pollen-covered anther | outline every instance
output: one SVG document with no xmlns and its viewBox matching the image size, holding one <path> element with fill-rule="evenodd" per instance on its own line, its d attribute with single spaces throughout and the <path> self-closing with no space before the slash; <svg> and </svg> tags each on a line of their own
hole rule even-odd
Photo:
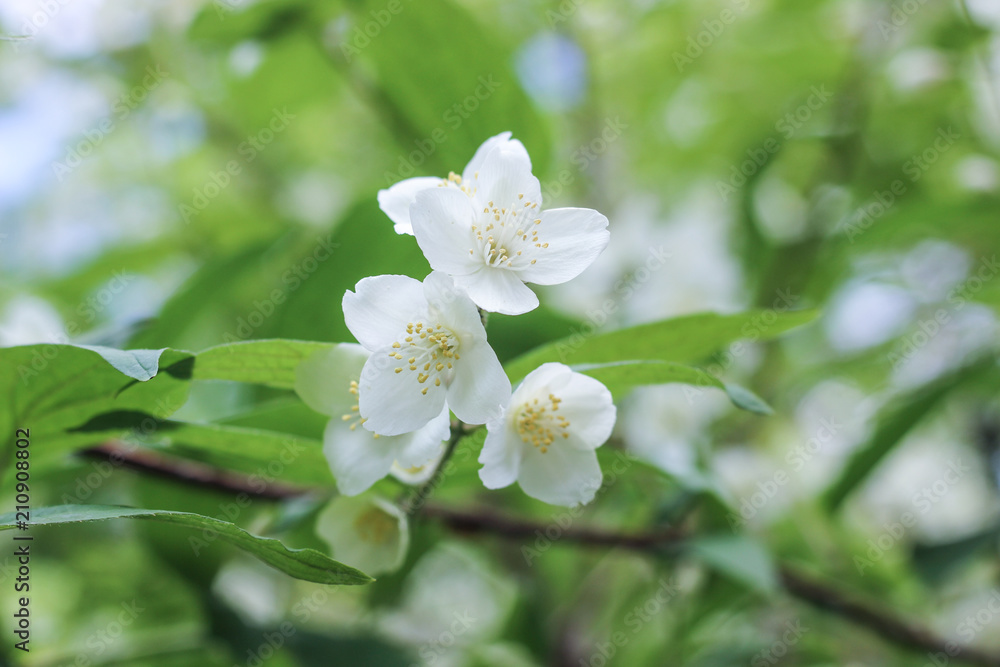
<svg viewBox="0 0 1000 667">
<path fill-rule="evenodd" d="M 452 370 L 453 366 L 449 360 L 458 358 L 457 350 L 459 341 L 455 335 L 442 324 L 426 324 L 418 322 L 407 324 L 407 330 L 416 335 L 407 338 L 408 350 L 412 355 L 406 361 L 406 367 L 411 371 L 417 372 L 417 382 L 422 385 L 433 379 L 435 387 L 441 387 L 443 383 L 449 383 L 450 374 L 442 377 L 442 373 Z M 427 385 L 420 390 L 421 395 L 427 395 Z M 395 373 L 403 373 L 404 367 L 395 368 Z M 403 357 L 394 352 L 395 359 Z"/>
<path fill-rule="evenodd" d="M 515 421 L 518 434 L 523 442 L 538 448 L 541 453 L 546 453 L 556 438 L 560 434 L 565 438 L 569 437 L 567 430 L 571 424 L 562 416 L 553 414 L 563 400 L 550 393 L 548 397 L 549 405 L 542 405 L 537 397 L 532 399 L 531 403 L 525 403 L 516 417 Z"/>
</svg>

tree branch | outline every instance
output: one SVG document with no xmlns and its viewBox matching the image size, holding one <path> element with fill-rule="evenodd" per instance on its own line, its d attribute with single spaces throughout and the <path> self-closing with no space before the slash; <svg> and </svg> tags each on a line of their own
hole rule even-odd
<svg viewBox="0 0 1000 667">
<path fill-rule="evenodd" d="M 211 465 L 161 454 L 152 450 L 134 446 L 124 446 L 115 441 L 109 441 L 79 453 L 105 459 L 115 466 L 120 466 L 187 483 L 233 493 L 243 493 L 250 496 L 271 499 L 287 499 L 312 493 L 315 489 L 292 486 L 271 481 L 266 483 L 262 480 L 251 481 L 250 476 L 218 468 Z"/>
<path fill-rule="evenodd" d="M 828 584 L 802 574 L 786 564 L 779 568 L 780 581 L 789 594 L 817 608 L 841 617 L 872 632 L 887 641 L 911 650 L 935 653 L 978 667 L 1000 667 L 1000 655 L 973 647 L 966 647 L 938 636 L 928 629 Z M 246 477 L 199 463 L 185 461 L 146 450 L 122 447 L 112 441 L 84 452 L 109 459 L 112 463 L 196 484 L 254 496 L 279 499 L 298 497 L 312 490 L 273 483 L 262 489 L 257 485 L 251 485 Z M 491 510 L 460 511 L 426 501 L 443 476 L 449 457 L 466 432 L 461 424 L 453 424 L 452 435 L 442 459 L 431 478 L 407 499 L 406 508 L 412 515 L 418 511 L 463 535 L 491 534 L 514 541 L 535 540 L 553 525 L 506 516 Z M 623 548 L 649 554 L 664 552 L 681 545 L 689 535 L 679 528 L 666 528 L 644 533 L 622 533 L 592 528 L 559 527 L 558 541 L 596 548 Z"/>
<path fill-rule="evenodd" d="M 1000 656 L 974 647 L 965 647 L 936 635 L 927 628 L 898 617 L 894 613 L 858 599 L 827 584 L 801 574 L 784 564 L 779 570 L 781 583 L 789 594 L 817 608 L 839 616 L 850 622 L 865 628 L 887 641 L 911 650 L 937 653 L 978 667 L 1000 667 Z M 434 518 L 456 532 L 464 534 L 492 534 L 511 540 L 535 539 L 544 534 L 549 525 L 507 517 L 490 511 L 464 512 L 430 504 L 424 510 L 425 516 Z M 665 529 L 649 533 L 625 534 L 582 528 L 561 528 L 557 539 L 564 542 L 593 547 L 618 547 L 648 553 L 678 546 L 687 536 L 679 529 Z"/>
<path fill-rule="evenodd" d="M 442 522 L 456 532 L 468 534 L 485 533 L 498 535 L 510 539 L 535 539 L 540 536 L 545 536 L 545 531 L 556 524 L 545 524 L 517 519 L 488 511 L 473 513 L 456 511 L 437 504 L 428 504 L 424 510 L 424 515 Z M 639 534 L 626 534 L 589 528 L 559 528 L 559 535 L 557 539 L 589 546 L 620 547 L 636 550 L 651 550 L 664 549 L 682 540 L 685 536 L 679 529 L 667 528 L 656 532 Z"/>
<path fill-rule="evenodd" d="M 928 629 L 896 617 L 885 611 L 820 582 L 795 572 L 787 566 L 780 568 L 780 578 L 785 589 L 794 596 L 819 608 L 844 617 L 857 624 L 862 625 L 890 642 L 916 650 L 943 654 L 967 663 L 984 667 L 1000 667 L 1000 655 L 990 653 L 974 647 L 964 647 L 955 642 L 938 637 Z"/>
</svg>

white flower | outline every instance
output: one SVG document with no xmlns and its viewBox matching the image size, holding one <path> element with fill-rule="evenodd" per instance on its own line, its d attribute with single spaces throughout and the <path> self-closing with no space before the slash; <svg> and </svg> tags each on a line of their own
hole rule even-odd
<svg viewBox="0 0 1000 667">
<path fill-rule="evenodd" d="M 410 219 L 417 242 L 433 269 L 447 273 L 484 310 L 514 315 L 530 311 L 538 305 L 538 299 L 525 282 L 547 285 L 564 283 L 577 276 L 599 256 L 609 241 L 607 217 L 591 209 L 571 208 L 541 210 L 542 198 L 539 180 L 532 175 L 530 161 L 525 153 L 510 144 L 498 144 L 491 149 L 470 181 L 455 176 L 459 188 L 443 187 L 423 189 L 416 193 L 410 209 Z"/>
<path fill-rule="evenodd" d="M 403 563 L 409 543 L 408 523 L 405 514 L 397 507 L 379 498 L 339 496 L 331 501 L 318 515 L 316 525 L 316 534 L 330 546 L 334 558 L 344 564 L 358 568 L 371 575 L 395 571 Z"/>
<path fill-rule="evenodd" d="M 449 408 L 462 422 L 480 424 L 496 417 L 510 396 L 510 383 L 487 340 L 485 331 L 474 303 L 456 288 L 446 275 L 434 272 L 421 282 L 405 276 L 387 275 L 365 278 L 358 283 L 355 292 L 348 291 L 343 298 L 345 321 L 351 332 L 372 355 L 364 365 L 359 382 L 359 410 L 364 428 L 383 435 L 398 435 L 419 429 Z"/>
<path fill-rule="evenodd" d="M 394 478 L 408 485 L 415 486 L 429 481 L 433 474 L 445 451 L 445 443 L 441 442 L 435 455 L 424 463 L 404 467 L 397 462 L 393 463 L 390 473 Z M 398 437 L 396 436 L 386 436 L 389 437 Z"/>
<path fill-rule="evenodd" d="M 603 384 L 560 363 L 546 363 L 530 373 L 512 395 L 510 403 L 502 417 L 487 424 L 488 432 L 479 460 L 482 465 L 480 476 L 486 487 L 493 489 L 506 487 L 516 480 L 527 495 L 551 504 L 570 506 L 591 501 L 603 481 L 595 450 L 609 438 L 616 420 L 616 411 L 610 392 Z"/>
<path fill-rule="evenodd" d="M 450 173 L 447 179 L 432 177 L 415 177 L 398 182 L 389 188 L 379 191 L 378 200 L 381 210 L 393 221 L 395 230 L 399 234 L 413 234 L 410 218 L 410 207 L 419 191 L 442 186 L 454 188 L 459 191 L 470 192 L 469 183 L 475 180 L 475 175 L 492 149 L 498 146 L 504 146 L 524 156 L 530 166 L 530 161 L 526 150 L 519 140 L 511 139 L 511 132 L 504 132 L 486 140 L 477 150 L 460 177 L 456 174 Z"/>
<path fill-rule="evenodd" d="M 448 408 L 443 408 L 425 426 L 405 435 L 380 436 L 358 426 L 361 420 L 358 401 L 358 383 L 364 366 L 371 354 L 358 344 L 341 344 L 311 355 L 300 364 L 296 373 L 296 392 L 310 408 L 331 417 L 324 432 L 324 452 L 341 493 L 350 496 L 359 494 L 390 473 L 395 465 L 405 469 L 425 465 L 439 456 L 442 441 L 449 437 Z"/>
<path fill-rule="evenodd" d="M 433 664 L 469 665 L 469 659 L 460 659 L 468 648 L 484 645 L 501 633 L 517 598 L 517 589 L 510 580 L 498 575 L 491 561 L 478 550 L 465 546 L 446 542 L 438 545 L 420 557 L 404 583 L 398 606 L 383 613 L 377 622 L 381 632 L 399 643 L 433 649 Z M 420 664 L 432 664 L 430 660 Z"/>
</svg>

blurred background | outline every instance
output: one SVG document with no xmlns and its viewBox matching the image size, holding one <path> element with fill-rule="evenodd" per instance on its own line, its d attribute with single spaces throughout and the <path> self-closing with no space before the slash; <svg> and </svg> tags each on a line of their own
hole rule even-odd
<svg viewBox="0 0 1000 667">
<path fill-rule="evenodd" d="M 251 2 L 247 0 L 3 0 L 0 17 L 0 346 L 65 342 L 196 351 L 225 342 L 265 338 L 348 341 L 339 296 L 368 274 L 401 273 L 421 278 L 429 271 L 413 239 L 397 236 L 376 202 L 377 191 L 409 176 L 459 174 L 482 140 L 508 129 L 527 146 L 547 204 L 595 207 L 611 220 L 611 244 L 594 266 L 570 284 L 539 289 L 542 307 L 517 319 L 492 315 L 488 334 L 502 361 L 553 339 L 705 311 L 764 310 L 763 331 L 769 314 L 815 307 L 821 317 L 775 341 L 751 340 L 703 360 L 702 368 L 750 388 L 774 406 L 770 418 L 739 412 L 721 394 L 672 385 L 639 389 L 620 405 L 617 432 L 603 453 L 606 470 L 619 451 L 638 457 L 571 524 L 627 531 L 665 521 L 718 531 L 697 557 L 584 547 L 542 536 L 519 541 L 458 533 L 428 519 L 411 525 L 404 565 L 368 587 L 324 587 L 293 580 L 217 543 L 200 550 L 188 531 L 122 522 L 50 529 L 35 551 L 34 650 L 6 658 L 23 665 L 401 665 L 942 665 L 933 652 L 889 643 L 859 624 L 796 601 L 774 583 L 774 563 L 791 562 L 916 621 L 960 646 L 1000 647 L 1000 416 L 995 356 L 1000 295 L 1000 4 L 989 0 L 627 0 L 408 0 Z M 152 475 L 81 453 L 35 472 L 34 504 L 86 502 L 186 510 L 226 518 L 235 493 Z M 319 437 L 325 422 L 274 390 L 226 382 L 196 382 L 178 418 L 191 422 L 241 424 Z M 332 493 L 255 499 L 230 519 L 249 530 L 330 552 L 321 512 Z M 471 451 L 433 498 L 443 504 L 488 506 L 559 528 L 563 513 L 511 490 L 485 492 Z M 3 600 L 11 600 L 11 561 L 0 561 Z"/>
</svg>

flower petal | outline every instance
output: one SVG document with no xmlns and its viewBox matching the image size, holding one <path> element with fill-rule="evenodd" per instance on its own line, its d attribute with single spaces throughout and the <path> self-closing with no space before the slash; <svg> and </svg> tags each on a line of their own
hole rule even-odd
<svg viewBox="0 0 1000 667">
<path fill-rule="evenodd" d="M 404 561 L 409 542 L 408 520 L 398 507 L 378 498 L 349 498 L 339 497 L 333 499 L 318 515 L 316 523 L 316 534 L 330 546 L 333 554 L 339 561 L 373 574 L 395 571 Z"/>
<path fill-rule="evenodd" d="M 413 234 L 410 216 L 410 207 L 418 192 L 430 188 L 435 188 L 444 182 L 441 178 L 431 177 L 417 177 L 401 181 L 388 188 L 379 191 L 377 197 L 380 209 L 393 221 L 396 234 Z"/>
<path fill-rule="evenodd" d="M 539 303 L 537 297 L 531 289 L 525 286 L 518 274 L 502 268 L 481 267 L 476 273 L 455 277 L 456 283 L 465 290 L 476 305 L 487 311 L 510 315 L 516 315 L 528 312 L 537 307 Z"/>
<path fill-rule="evenodd" d="M 610 391 L 598 380 L 577 372 L 570 372 L 565 378 L 561 377 L 550 385 L 553 393 L 563 400 L 560 404 L 560 414 L 569 421 L 570 443 L 588 449 L 595 449 L 605 443 L 610 436 L 616 421 L 616 411 Z"/>
<path fill-rule="evenodd" d="M 540 215 L 541 223 L 538 227 L 540 242 L 550 244 L 547 248 L 529 248 L 531 258 L 538 261 L 518 272 L 523 281 L 544 285 L 560 284 L 573 279 L 594 262 L 607 245 L 610 237 L 607 218 L 595 210 L 579 208 L 559 208 L 542 211 Z"/>
<path fill-rule="evenodd" d="M 474 236 L 471 229 L 476 217 L 472 199 L 461 191 L 453 188 L 435 188 L 418 193 L 411 209 L 413 231 L 419 246 L 433 269 L 455 275 L 469 274 L 483 263 L 473 258 L 479 256 L 474 250 Z"/>
<path fill-rule="evenodd" d="M 541 190 L 539 181 L 531 172 L 531 163 L 522 145 L 520 150 L 512 145 L 497 145 L 486 157 L 479 171 L 475 201 L 481 205 L 492 202 L 499 208 L 515 205 L 522 207 L 527 203 L 535 203 L 539 208 L 542 203 Z"/>
<path fill-rule="evenodd" d="M 512 404 L 518 404 L 536 396 L 547 396 L 554 384 L 564 385 L 567 376 L 573 373 L 572 369 L 567 365 L 557 362 L 544 363 L 533 370 L 526 376 L 518 386 L 512 399 Z"/>
<path fill-rule="evenodd" d="M 455 362 L 454 377 L 447 391 L 448 405 L 459 419 L 470 424 L 482 424 L 499 417 L 509 401 L 511 393 L 510 383 L 495 353 L 486 341 L 472 341 L 464 340 L 459 349 L 460 359 Z"/>
<path fill-rule="evenodd" d="M 479 471 L 479 475 L 487 489 L 496 489 L 508 486 L 517 479 L 521 461 L 523 444 L 518 436 L 512 433 L 505 417 L 490 422 L 487 426 L 488 432 L 478 460 L 483 466 Z"/>
<path fill-rule="evenodd" d="M 325 430 L 323 450 L 337 484 L 340 493 L 350 496 L 356 495 L 370 488 L 373 484 L 387 475 L 398 452 L 403 447 L 404 443 L 395 438 L 375 438 L 372 433 L 362 428 L 356 428 L 352 431 L 338 416 L 329 421 Z"/>
<path fill-rule="evenodd" d="M 442 442 L 448 439 L 450 434 L 449 406 L 445 405 L 440 414 L 423 427 L 406 436 L 407 442 L 402 450 L 398 453 L 396 461 L 401 467 L 408 468 L 426 464 L 440 454 Z"/>
<path fill-rule="evenodd" d="M 467 165 L 462 175 L 463 182 L 468 181 L 476 180 L 479 171 L 488 154 L 495 148 L 499 146 L 505 146 L 514 151 L 522 154 L 524 159 L 527 161 L 530 169 L 530 158 L 526 150 L 520 141 L 515 139 L 511 139 L 512 132 L 506 131 L 492 137 L 483 142 Z"/>
<path fill-rule="evenodd" d="M 435 469 L 444 453 L 445 447 L 443 443 L 439 446 L 438 451 L 435 456 L 422 463 L 413 465 L 405 468 L 396 461 L 390 470 L 390 474 L 396 479 L 405 484 L 410 485 L 416 485 L 425 483 L 433 476 Z"/>
<path fill-rule="evenodd" d="M 362 279 L 357 284 L 354 292 L 346 291 L 342 303 L 347 327 L 359 342 L 370 352 L 392 344 L 414 316 L 426 307 L 421 282 L 409 277 L 398 275 L 381 275 Z"/>
<path fill-rule="evenodd" d="M 295 390 L 301 399 L 312 409 L 322 414 L 338 417 L 348 412 L 356 402 L 356 398 L 349 392 L 351 380 L 357 381 L 370 353 L 360 345 L 351 343 L 341 343 L 329 349 L 319 350 L 302 361 L 296 368 Z"/>
<path fill-rule="evenodd" d="M 547 503 L 564 506 L 571 506 L 588 503 L 593 499 L 602 482 L 602 474 L 597 458 L 596 452 L 582 450 L 572 447 L 559 446 L 556 442 L 544 454 L 538 448 L 530 447 L 525 448 L 518 478 L 519 485 L 527 495 Z"/>
<path fill-rule="evenodd" d="M 424 293 L 431 316 L 439 316 L 442 322 L 447 322 L 449 328 L 462 340 L 469 338 L 486 341 L 486 333 L 475 303 L 470 299 L 465 290 L 456 285 L 451 277 L 441 272 L 433 272 L 424 279 Z"/>
<path fill-rule="evenodd" d="M 365 419 L 364 428 L 375 433 L 391 436 L 409 433 L 423 427 L 440 414 L 444 405 L 446 389 L 444 385 L 436 386 L 430 382 L 419 383 L 418 377 L 427 377 L 416 371 L 410 371 L 405 362 L 398 362 L 390 356 L 397 351 L 388 346 L 374 352 L 363 368 L 359 384 L 359 399 L 360 415 Z M 396 373 L 395 368 L 403 367 L 402 372 Z"/>
</svg>

